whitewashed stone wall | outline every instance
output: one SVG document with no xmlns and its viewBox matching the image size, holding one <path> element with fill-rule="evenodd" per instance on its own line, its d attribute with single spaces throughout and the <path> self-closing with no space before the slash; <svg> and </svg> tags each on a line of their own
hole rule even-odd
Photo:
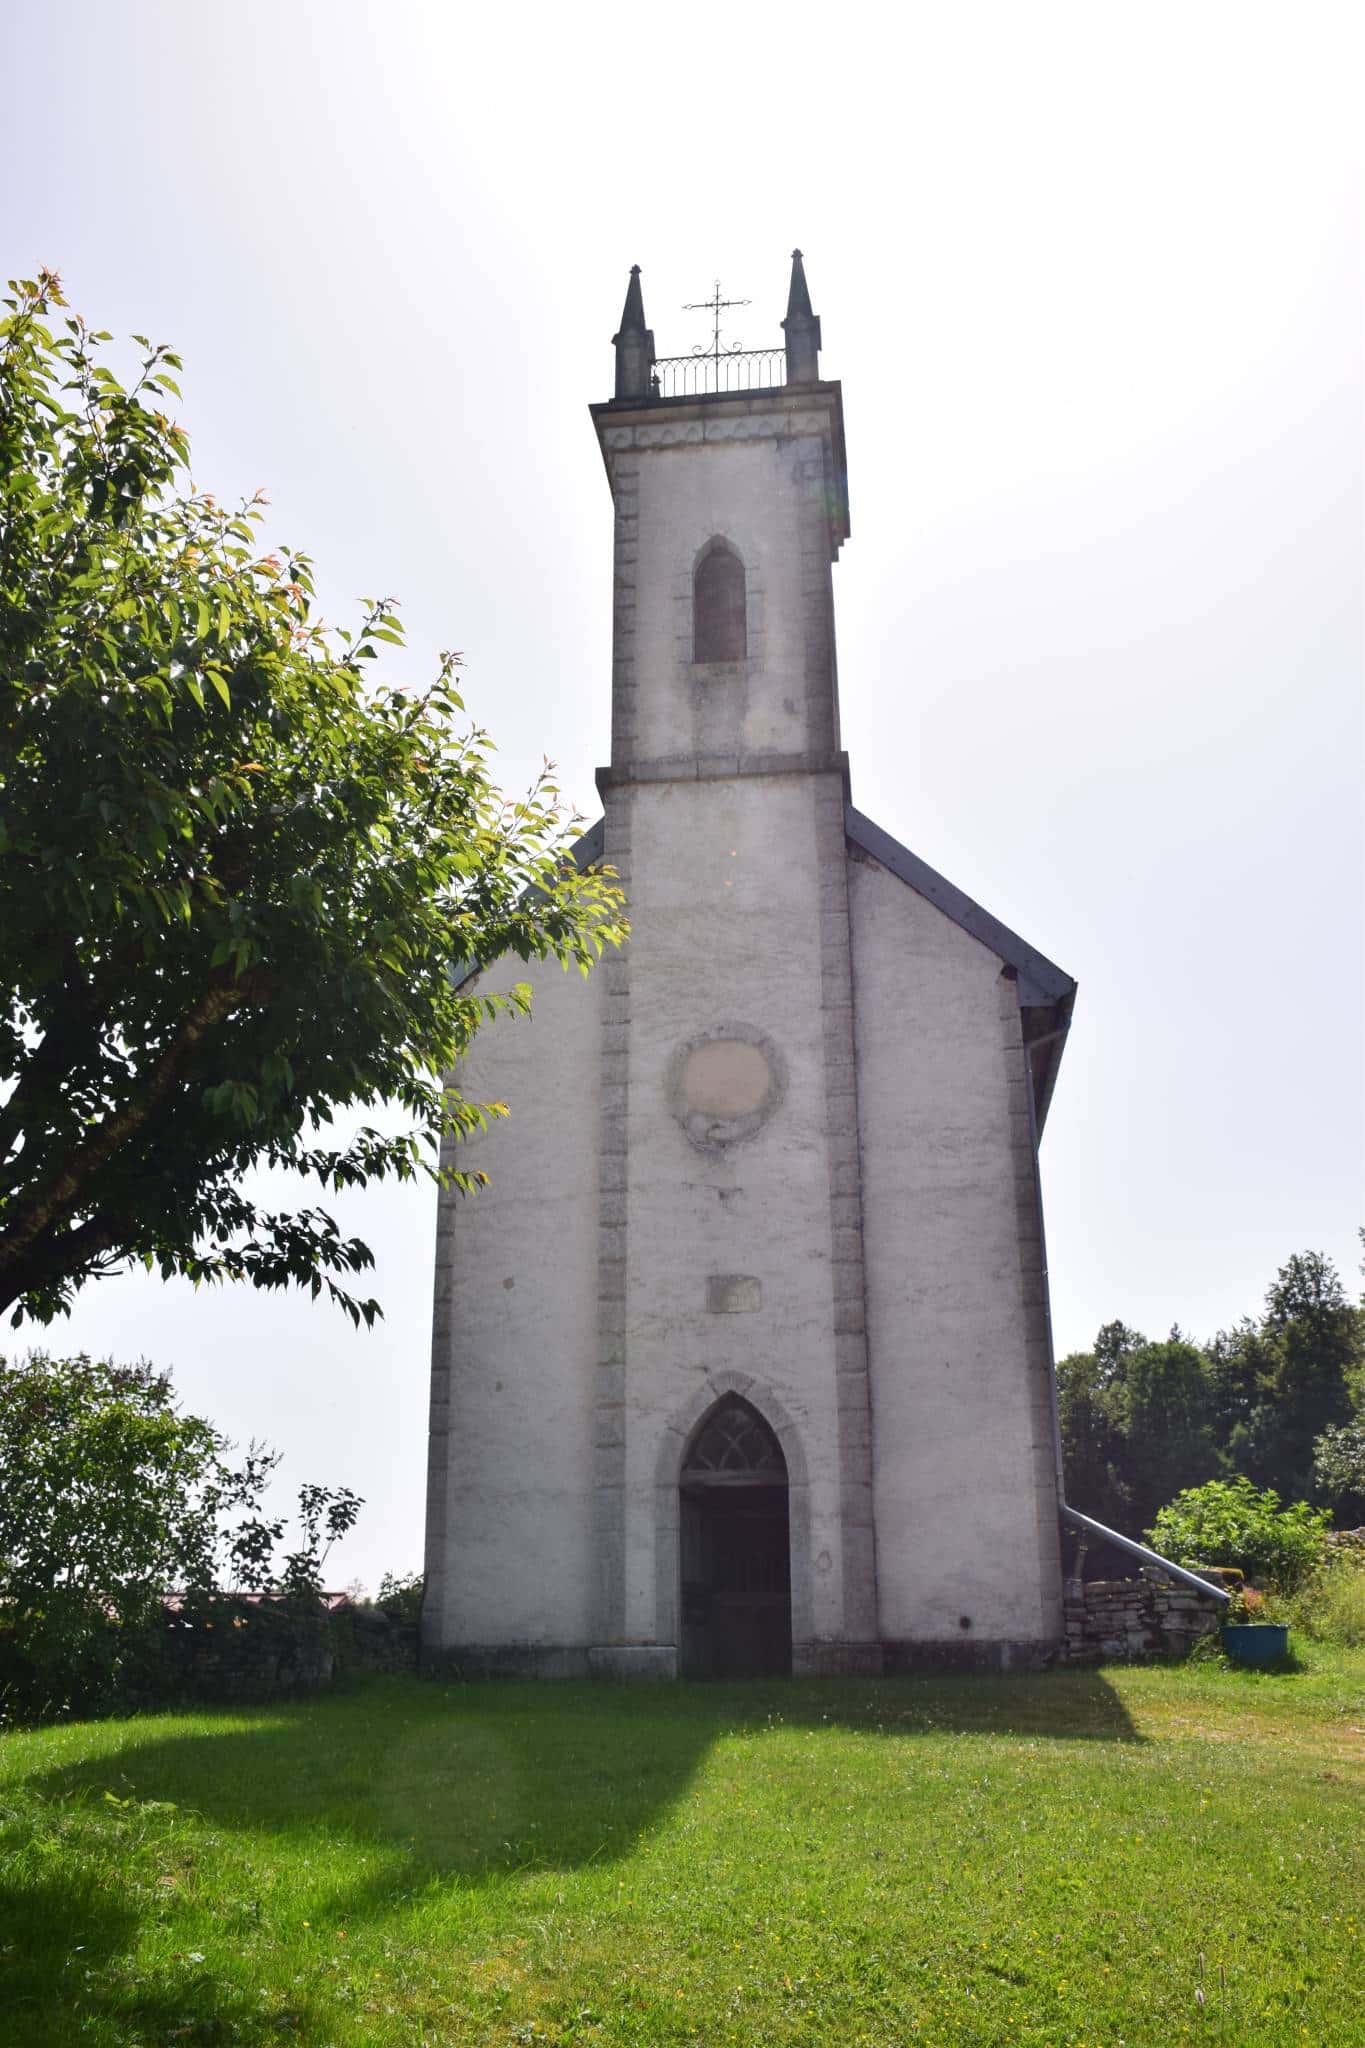
<svg viewBox="0 0 1365 2048">
<path fill-rule="evenodd" d="M 815 756 L 827 765 L 837 742 L 837 694 L 834 675 L 831 558 L 838 537 L 832 518 L 834 409 L 830 401 L 779 393 L 708 406 L 697 419 L 677 422 L 646 413 L 599 422 L 612 478 L 616 518 L 612 770 L 645 779 L 731 772 Z M 693 571 L 708 543 L 719 536 L 731 543 L 746 571 L 747 657 L 743 663 L 694 664 L 692 634 Z"/>
<path fill-rule="evenodd" d="M 851 861 L 856 1013 L 881 1636 L 890 1645 L 1024 1645 L 1057 1641 L 1062 1621 L 1057 1489 L 1032 1137 L 1016 990 L 996 955 L 874 860 Z"/>
<path fill-rule="evenodd" d="M 799 1646 L 846 1636 L 824 1040 L 821 1014 L 817 784 L 810 776 L 642 785 L 632 795 L 633 940 L 631 944 L 625 1430 L 625 1605 L 621 1640 L 636 1645 L 675 1643 L 677 1490 L 685 1429 L 721 1391 L 742 1390 L 772 1419 L 785 1418 L 802 1447 L 805 1499 L 793 1505 L 793 1635 Z M 703 1152 L 690 1140 L 668 1090 L 677 1049 L 701 1033 L 729 1025 L 769 1040 L 785 1075 L 782 1098 L 760 1130 L 738 1142 Z M 748 1278 L 753 1309 L 716 1311 L 711 1283 L 722 1276 Z"/>
<path fill-rule="evenodd" d="M 490 1184 L 473 1198 L 442 1196 L 438 1227 L 424 1641 L 431 1651 L 459 1650 L 475 1665 L 535 1670 L 586 1669 L 585 1650 L 593 1632 L 592 1409 L 596 1334 L 597 1136 L 603 982 L 547 964 L 499 963 L 479 979 L 481 988 L 504 989 L 524 979 L 534 986 L 533 1015 L 486 1024 L 458 1078 L 468 1098 L 507 1101 L 513 1114 L 459 1147 L 459 1165 L 489 1170 Z"/>
<path fill-rule="evenodd" d="M 506 1098 L 515 1114 L 464 1152 L 493 1176 L 477 1200 L 442 1204 L 434 1355 L 426 1647 L 477 1669 L 673 1674 L 678 1662 L 678 1482 L 688 1435 L 713 1402 L 731 1390 L 749 1398 L 780 1437 L 789 1473 L 794 1669 L 870 1669 L 927 1651 L 999 1661 L 1058 1642 L 1062 1626 L 1045 1289 L 1018 989 L 998 957 L 884 867 L 846 849 L 830 566 L 844 531 L 838 387 L 822 386 L 680 408 L 596 409 L 615 507 L 612 764 L 602 775 L 606 854 L 625 886 L 634 937 L 588 982 L 536 968 L 534 1018 L 486 1029 L 460 1079 L 468 1093 Z M 741 662 L 693 662 L 693 566 L 718 536 L 746 566 L 747 653 Z M 774 1079 L 762 1112 L 709 1135 L 684 1100 L 690 1047 L 735 1042 Z"/>
<path fill-rule="evenodd" d="M 690 419 L 649 412 L 599 419 L 616 508 L 612 772 L 607 780 L 607 855 L 628 873 L 634 939 L 612 982 L 603 1125 L 604 1170 L 625 1156 L 621 1197 L 603 1192 L 597 1466 L 601 1625 L 593 1668 L 665 1672 L 676 1668 L 678 1479 L 687 1432 L 724 1391 L 746 1392 L 780 1434 L 791 1478 L 793 1653 L 797 1669 L 839 1666 L 872 1652 L 875 1588 L 861 1268 L 857 1189 L 842 771 L 838 757 L 831 562 L 840 533 L 832 513 L 837 399 L 779 393 L 697 408 Z M 705 1151 L 693 1145 L 668 1089 L 681 1047 L 725 1026 L 764 1042 L 783 1073 L 783 1101 L 762 1129 Z M 692 660 L 694 565 L 714 538 L 724 538 L 746 567 L 745 660 L 699 666 Z"/>
</svg>

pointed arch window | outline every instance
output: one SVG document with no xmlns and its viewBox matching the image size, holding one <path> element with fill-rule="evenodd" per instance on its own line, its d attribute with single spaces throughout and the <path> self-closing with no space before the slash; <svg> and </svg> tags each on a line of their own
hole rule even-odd
<svg viewBox="0 0 1365 2048">
<path fill-rule="evenodd" d="M 738 1395 L 726 1396 L 703 1420 L 688 1446 L 683 1463 L 682 1477 L 684 1485 L 697 1483 L 786 1484 L 787 1466 L 779 1442 L 764 1418 Z"/>
<path fill-rule="evenodd" d="M 699 663 L 744 661 L 747 651 L 745 569 L 740 557 L 725 540 L 715 539 L 702 554 L 694 574 L 694 660 Z"/>
</svg>

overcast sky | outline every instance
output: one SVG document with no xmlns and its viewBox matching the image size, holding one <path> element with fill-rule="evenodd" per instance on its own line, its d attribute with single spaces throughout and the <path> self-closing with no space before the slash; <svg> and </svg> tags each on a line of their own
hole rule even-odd
<svg viewBox="0 0 1365 2048">
<path fill-rule="evenodd" d="M 829 375 L 844 381 L 853 532 L 835 573 L 844 733 L 858 806 L 1080 980 L 1076 1019 L 1042 1150 L 1058 1352 L 1086 1345 L 1103 1319 L 1206 1335 L 1251 1310 L 1290 1251 L 1323 1248 L 1354 1287 L 1365 1173 L 1362 486 L 1362 153 L 1355 7 L 1216 5 L 706 9 L 414 4 L 8 0 L 1 18 L 0 218 L 6 274 L 56 266 L 92 323 L 178 347 L 197 481 L 224 497 L 268 487 L 272 536 L 315 554 L 330 617 L 364 593 L 401 596 L 411 640 L 396 672 L 420 681 L 447 645 L 465 651 L 470 712 L 498 739 L 505 785 L 520 788 L 548 752 L 586 816 L 608 747 L 611 505 L 586 406 L 612 392 L 611 340 L 633 261 L 661 354 L 686 351 L 707 331 L 682 305 L 725 285 L 736 341 L 776 344 L 792 245 L 803 247 Z M 375 1245 L 387 1321 L 370 1335 L 303 1299 L 192 1291 L 131 1276 L 89 1288 L 59 1341 L 172 1366 L 190 1407 L 285 1451 L 287 1476 L 352 1484 L 371 1504 L 328 1572 L 336 1583 L 420 1563 L 433 1225 L 425 1192 L 372 1193 L 343 1212 Z"/>
</svg>

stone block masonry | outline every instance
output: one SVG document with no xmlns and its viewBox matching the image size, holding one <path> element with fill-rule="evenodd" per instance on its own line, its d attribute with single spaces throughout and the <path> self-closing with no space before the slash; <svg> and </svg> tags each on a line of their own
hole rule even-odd
<svg viewBox="0 0 1365 2048">
<path fill-rule="evenodd" d="M 616 396 L 592 409 L 614 505 L 611 763 L 597 773 L 605 815 L 577 851 L 614 867 L 626 896 L 632 937 L 584 982 L 511 957 L 481 965 L 480 994 L 532 981 L 534 1010 L 481 1031 L 456 1077 L 470 1099 L 510 1104 L 511 1116 L 460 1147 L 489 1177 L 476 1202 L 442 1201 L 434 1320 L 425 1660 L 470 1675 L 732 1676 L 1045 1665 L 1062 1654 L 1063 1613 L 1047 1287 L 1036 1149 L 1076 987 L 1071 979 L 854 809 L 839 722 L 832 567 L 849 530 L 841 388 L 817 376 L 818 323 L 794 258 L 785 385 L 671 392 L 656 383 L 637 270 L 617 336 Z M 718 1415 L 748 1412 L 726 1464 L 691 1459 Z M 1176 1631 L 1124 1616 L 1100 1641 Z"/>
<path fill-rule="evenodd" d="M 1068 1581 L 1064 1601 L 1064 1657 L 1067 1662 L 1135 1661 L 1151 1657 L 1184 1656 L 1200 1638 L 1217 1630 L 1223 1618 L 1223 1603 L 1211 1594 L 1204 1596 L 1183 1585 L 1166 1581 L 1154 1575 L 1124 1580 Z"/>
</svg>

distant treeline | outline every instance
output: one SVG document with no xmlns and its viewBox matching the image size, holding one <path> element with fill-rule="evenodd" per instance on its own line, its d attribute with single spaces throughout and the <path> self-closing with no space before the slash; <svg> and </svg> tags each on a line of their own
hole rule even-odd
<svg viewBox="0 0 1365 2048">
<path fill-rule="evenodd" d="M 1365 1522 L 1365 1309 L 1351 1302 L 1331 1261 L 1318 1252 L 1291 1256 L 1267 1292 L 1263 1312 L 1200 1345 L 1176 1328 L 1158 1342 L 1116 1320 L 1101 1328 L 1092 1349 L 1059 1360 L 1057 1375 L 1066 1493 L 1069 1503 L 1125 1534 L 1140 1535 L 1178 1491 L 1237 1474 L 1277 1491 L 1283 1501 L 1308 1500 L 1329 1508 L 1338 1527 Z"/>
</svg>

